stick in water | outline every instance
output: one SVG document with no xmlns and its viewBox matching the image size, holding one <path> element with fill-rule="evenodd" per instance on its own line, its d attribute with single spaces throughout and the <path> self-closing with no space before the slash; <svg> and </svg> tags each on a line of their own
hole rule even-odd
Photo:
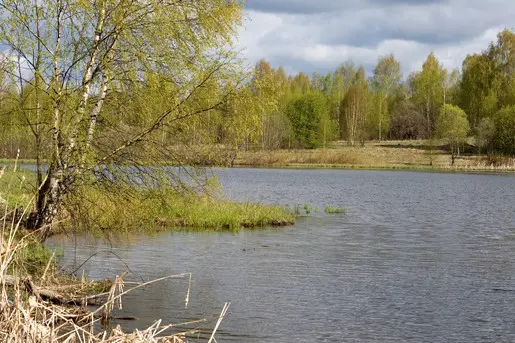
<svg viewBox="0 0 515 343">
<path fill-rule="evenodd" d="M 215 338 L 214 337 L 217 330 L 221 322 L 224 318 L 227 312 L 230 305 L 230 302 L 227 303 L 226 302 L 219 317 L 211 336 L 208 342 L 209 343 L 213 342 L 212 341 L 216 342 Z"/>
</svg>

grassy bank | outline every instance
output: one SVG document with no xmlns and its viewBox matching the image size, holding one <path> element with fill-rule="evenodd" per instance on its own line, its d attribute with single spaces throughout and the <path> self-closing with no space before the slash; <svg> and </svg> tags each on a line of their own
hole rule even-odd
<svg viewBox="0 0 515 343">
<path fill-rule="evenodd" d="M 178 194 L 171 191 L 162 191 L 133 190 L 121 189 L 107 193 L 90 188 L 79 193 L 78 198 L 72 202 L 71 209 L 73 214 L 68 222 L 76 228 L 89 230 L 94 229 L 102 231 L 112 229 L 132 231 L 158 230 L 176 228 L 184 228 L 214 230 L 237 230 L 242 227 L 249 228 L 271 226 L 282 226 L 294 224 L 294 216 L 282 207 L 259 204 L 230 202 L 216 197 Z M 75 209 L 72 204 L 79 204 Z"/>
<path fill-rule="evenodd" d="M 455 171 L 462 172 L 515 172 L 515 158 L 499 156 L 488 157 L 484 155 L 480 155 L 471 138 L 469 143 L 464 146 L 465 150 L 457 157 L 453 166 L 451 155 L 448 144 L 442 140 L 425 141 L 421 140 L 366 142 L 364 146 L 358 144 L 353 147 L 349 146 L 344 142 L 333 142 L 326 149 L 250 150 L 237 152 L 223 145 L 205 146 L 199 146 L 186 150 L 176 146 L 176 154 L 183 157 L 186 162 L 196 165 L 246 167 L 297 168 L 325 168 L 348 169 L 383 170 Z M 163 161 L 160 165 L 174 165 L 173 161 Z M 143 161 L 139 161 L 144 165 L 156 165 Z M 5 164 L 14 160 L 3 160 Z M 217 159 L 212 158 L 217 155 Z"/>
<path fill-rule="evenodd" d="M 66 198 L 64 211 L 55 230 L 59 231 L 80 230 L 90 231 L 94 230 L 141 231 L 186 228 L 217 230 L 236 230 L 242 227 L 249 228 L 271 226 L 283 226 L 293 224 L 295 220 L 293 215 L 283 207 L 259 204 L 231 202 L 215 196 L 192 194 L 180 194 L 170 189 L 157 189 L 153 191 L 126 186 L 110 186 L 106 188 L 94 187 L 83 187 L 72 197 Z M 11 209 L 28 204 L 36 187 L 33 173 L 24 171 L 14 171 L 10 168 L 5 170 L 0 178 L 0 203 Z"/>
<path fill-rule="evenodd" d="M 34 191 L 35 178 L 32 172 L 21 170 L 13 171 L 12 167 L 4 168 L 0 166 L 0 206 L 7 203 L 13 206 L 23 206 L 29 203 L 32 196 L 32 191 Z"/>
<path fill-rule="evenodd" d="M 326 149 L 302 150 L 245 151 L 238 154 L 233 166 L 316 168 L 362 169 L 421 170 L 450 171 L 480 171 L 511 172 L 515 171 L 515 159 L 506 157 L 493 159 L 475 155 L 469 151 L 456 158 L 454 166 L 451 162 L 451 155 L 447 150 L 444 142 L 434 142 L 430 144 L 425 141 L 390 141 L 386 142 L 369 142 L 362 146 L 351 147 L 341 143 L 336 143 Z"/>
<path fill-rule="evenodd" d="M 18 159 L 17 162 L 19 164 L 36 164 L 36 159 Z M 8 158 L 0 158 L 0 164 L 10 164 L 17 160 L 13 158 L 12 159 Z"/>
</svg>

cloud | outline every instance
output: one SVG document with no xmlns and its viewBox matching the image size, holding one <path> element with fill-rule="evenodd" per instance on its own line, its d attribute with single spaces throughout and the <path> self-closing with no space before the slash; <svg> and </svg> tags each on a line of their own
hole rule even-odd
<svg viewBox="0 0 515 343">
<path fill-rule="evenodd" d="M 467 0 L 430 1 L 426 0 L 355 1 L 319 0 L 246 0 L 246 11 L 248 19 L 240 32 L 239 44 L 245 57 L 253 64 L 260 58 L 264 58 L 276 66 L 282 65 L 290 73 L 302 71 L 310 74 L 314 72 L 325 73 L 333 70 L 340 64 L 349 59 L 364 66 L 370 72 L 380 56 L 392 53 L 401 61 L 403 72 L 407 73 L 419 69 L 429 53 L 433 50 L 447 68 L 459 67 L 467 54 L 478 52 L 487 48 L 489 42 L 495 39 L 496 34 L 504 28 L 515 27 L 515 2 L 498 0 L 485 1 Z"/>
</svg>

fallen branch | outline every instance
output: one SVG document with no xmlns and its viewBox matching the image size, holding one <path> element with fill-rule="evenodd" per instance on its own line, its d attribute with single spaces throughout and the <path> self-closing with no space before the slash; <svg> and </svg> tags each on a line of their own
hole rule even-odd
<svg viewBox="0 0 515 343">
<path fill-rule="evenodd" d="M 1 281 L 7 286 L 13 287 L 17 285 L 23 285 L 23 287 L 28 294 L 36 296 L 36 298 L 40 299 L 44 299 L 54 304 L 59 305 L 82 305 L 87 304 L 88 296 L 80 297 L 68 297 L 52 289 L 35 285 L 31 279 L 32 278 L 24 278 L 22 279 L 18 277 L 10 275 L 4 275 Z M 88 297 L 99 297 L 105 293 L 100 293 Z"/>
</svg>

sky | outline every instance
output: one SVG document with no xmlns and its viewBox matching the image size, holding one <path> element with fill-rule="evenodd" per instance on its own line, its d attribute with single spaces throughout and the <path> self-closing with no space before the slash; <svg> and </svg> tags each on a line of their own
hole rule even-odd
<svg viewBox="0 0 515 343">
<path fill-rule="evenodd" d="M 303 72 L 310 75 L 314 72 L 325 73 L 334 71 L 339 65 L 348 60 L 364 66 L 368 73 L 372 72 L 380 56 L 393 53 L 400 62 L 404 74 L 419 70 L 430 52 L 434 52 L 442 64 L 448 69 L 459 68 L 467 54 L 477 53 L 487 48 L 489 43 L 496 39 L 496 34 L 506 28 L 515 30 L 515 1 L 511 0 L 246 0 L 244 25 L 240 30 L 237 45 L 251 66 L 263 57 L 275 67 L 283 66 L 288 74 Z"/>
</svg>

